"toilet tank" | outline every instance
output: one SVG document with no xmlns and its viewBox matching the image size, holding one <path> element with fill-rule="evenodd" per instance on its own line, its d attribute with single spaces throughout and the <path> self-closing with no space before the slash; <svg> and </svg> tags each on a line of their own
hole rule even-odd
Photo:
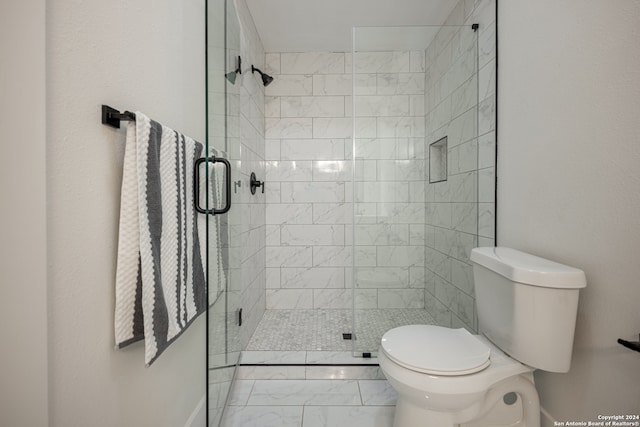
<svg viewBox="0 0 640 427">
<path fill-rule="evenodd" d="M 479 332 L 513 358 L 529 366 L 551 372 L 568 372 L 570 367 L 578 303 L 579 289 L 587 286 L 584 271 L 512 249 L 503 247 L 483 247 L 472 249 L 471 259 L 473 263 L 474 283 L 479 324 Z"/>
</svg>

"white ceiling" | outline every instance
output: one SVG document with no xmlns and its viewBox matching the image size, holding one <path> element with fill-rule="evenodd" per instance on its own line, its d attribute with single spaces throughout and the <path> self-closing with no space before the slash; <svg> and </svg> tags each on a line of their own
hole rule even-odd
<svg viewBox="0 0 640 427">
<path fill-rule="evenodd" d="M 438 25 L 444 22 L 457 2 L 456 0 L 246 0 L 266 52 L 352 51 L 352 27 Z M 385 44 L 399 48 L 398 44 L 408 39 L 406 31 L 386 32 L 390 39 Z M 417 34 L 412 29 L 411 34 Z M 405 46 L 410 49 L 415 46 Z"/>
</svg>

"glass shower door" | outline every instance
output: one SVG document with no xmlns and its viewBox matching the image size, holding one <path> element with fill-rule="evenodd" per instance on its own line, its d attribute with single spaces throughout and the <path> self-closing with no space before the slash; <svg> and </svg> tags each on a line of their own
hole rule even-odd
<svg viewBox="0 0 640 427">
<path fill-rule="evenodd" d="M 353 276 L 354 304 L 354 355 L 376 355 L 382 334 L 394 327 L 410 324 L 436 324 L 444 326 L 464 326 L 473 331 L 476 327 L 469 255 L 478 242 L 478 75 L 477 32 L 469 26 L 431 26 L 427 27 L 363 27 L 353 29 L 353 103 L 354 125 L 353 152 L 354 254 Z"/>
<path fill-rule="evenodd" d="M 207 277 L 209 301 L 207 313 L 207 387 L 208 426 L 218 426 L 231 388 L 239 355 L 238 293 L 241 279 L 239 244 L 237 237 L 238 230 L 242 228 L 242 216 L 237 214 L 239 197 L 235 183 L 239 178 L 239 86 L 235 80 L 241 76 L 236 73 L 240 48 L 240 31 L 233 0 L 207 0 L 207 160 L 206 177 L 207 191 L 206 210 L 219 209 L 230 199 L 230 208 L 228 212 L 215 215 L 206 215 L 207 245 Z M 230 175 L 226 174 L 223 164 L 212 161 L 223 158 L 230 168 Z"/>
</svg>

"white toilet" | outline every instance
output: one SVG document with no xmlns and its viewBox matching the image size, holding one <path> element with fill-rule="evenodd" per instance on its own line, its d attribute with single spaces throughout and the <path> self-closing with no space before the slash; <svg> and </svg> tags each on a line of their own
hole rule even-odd
<svg viewBox="0 0 640 427">
<path fill-rule="evenodd" d="M 519 426 L 540 427 L 538 395 L 533 382 L 533 370 L 538 369 L 553 372 L 568 372 L 570 366 L 577 309 L 579 289 L 587 286 L 583 271 L 504 247 L 473 248 L 471 255 L 480 335 L 473 335 L 464 329 L 453 329 L 428 325 L 411 325 L 392 329 L 383 335 L 378 356 L 380 367 L 398 395 L 393 427 L 450 427 L 465 423 L 479 423 L 509 393 L 516 392 L 522 407 L 522 419 Z"/>
</svg>

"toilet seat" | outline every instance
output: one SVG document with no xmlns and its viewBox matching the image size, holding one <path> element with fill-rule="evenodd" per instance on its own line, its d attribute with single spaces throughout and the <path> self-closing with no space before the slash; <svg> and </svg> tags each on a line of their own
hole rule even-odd
<svg viewBox="0 0 640 427">
<path fill-rule="evenodd" d="M 422 373 L 444 376 L 454 376 L 472 374 L 480 371 L 489 366 L 490 348 L 465 329 L 454 329 L 430 325 L 409 325 L 392 329 L 383 335 L 381 342 L 381 348 L 387 357 L 399 365 L 411 370 Z"/>
</svg>

